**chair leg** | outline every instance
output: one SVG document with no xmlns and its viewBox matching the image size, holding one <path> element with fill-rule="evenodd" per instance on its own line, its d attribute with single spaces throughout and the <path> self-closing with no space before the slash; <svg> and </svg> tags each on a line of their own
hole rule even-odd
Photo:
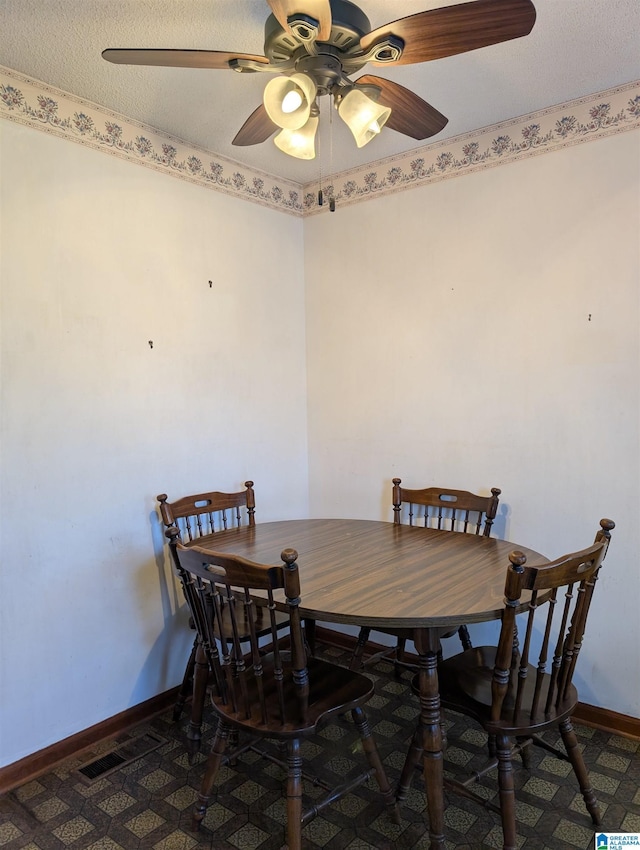
<svg viewBox="0 0 640 850">
<path fill-rule="evenodd" d="M 209 804 L 212 789 L 227 746 L 229 729 L 221 720 L 218 725 L 202 782 L 198 798 L 192 818 L 192 831 L 198 831 L 201 823 L 205 816 Z"/>
<path fill-rule="evenodd" d="M 206 652 L 202 644 L 198 642 L 195 659 L 193 682 L 193 696 L 191 710 L 191 715 L 186 735 L 189 760 L 191 763 L 194 756 L 199 752 L 201 739 L 201 731 L 209 674 L 209 666 Z"/>
<path fill-rule="evenodd" d="M 526 770 L 530 769 L 530 751 L 531 737 L 519 736 L 516 739 L 517 743 L 521 745 L 520 754 L 523 766 Z M 529 742 L 528 745 L 524 742 Z"/>
<path fill-rule="evenodd" d="M 316 621 L 312 619 L 304 619 L 304 635 L 309 650 L 312 656 L 315 656 L 316 650 Z"/>
<path fill-rule="evenodd" d="M 512 761 L 512 748 L 510 738 L 504 735 L 496 735 L 496 746 L 498 762 L 498 781 L 503 833 L 503 850 L 516 850 L 516 826 L 514 780 Z"/>
<path fill-rule="evenodd" d="M 396 794 L 397 802 L 401 803 L 406 800 L 411 784 L 414 773 L 419 764 L 423 754 L 422 741 L 422 730 L 419 723 L 413 736 L 405 761 L 402 771 Z"/>
<path fill-rule="evenodd" d="M 363 750 L 371 768 L 375 771 L 376 779 L 391 819 L 396 823 L 400 822 L 395 796 L 387 778 L 381 759 L 371 732 L 368 720 L 362 708 L 358 707 L 352 710 L 352 716 L 362 742 Z"/>
<path fill-rule="evenodd" d="M 468 629 L 466 625 L 461 625 L 458 630 L 458 634 L 462 645 L 463 650 L 467 650 L 472 648 L 472 643 Z"/>
<path fill-rule="evenodd" d="M 231 728 L 229 735 L 229 747 L 231 751 L 229 759 L 229 765 L 232 767 L 236 767 L 238 763 L 238 757 L 236 752 L 239 746 L 239 741 L 240 741 L 238 728 Z"/>
<path fill-rule="evenodd" d="M 361 627 L 357 640 L 356 645 L 351 661 L 349 665 L 349 669 L 354 670 L 358 670 L 363 666 L 362 661 L 363 656 L 366 645 L 369 639 L 371 629 L 367 627 Z"/>
<path fill-rule="evenodd" d="M 595 795 L 590 783 L 589 772 L 584 762 L 570 718 L 568 718 L 560 723 L 559 729 L 566 749 L 567 755 L 577 777 L 585 804 L 594 825 L 599 826 L 601 822 L 601 813 Z"/>
<path fill-rule="evenodd" d="M 496 736 L 489 734 L 487 740 L 487 747 L 490 760 L 491 759 L 495 759 L 497 751 L 496 750 Z"/>
<path fill-rule="evenodd" d="M 394 676 L 397 681 L 401 680 L 402 670 L 401 662 L 404 662 L 406 643 L 406 638 L 398 637 L 395 654 L 394 672 Z"/>
<path fill-rule="evenodd" d="M 290 850 L 301 850 L 302 842 L 301 832 L 302 828 L 302 759 L 300 753 L 300 742 L 297 738 L 288 743 L 287 804 L 287 845 Z"/>
<path fill-rule="evenodd" d="M 179 721 L 185 704 L 188 698 L 192 695 L 194 670 L 197 648 L 199 643 L 199 639 L 196 635 L 185 670 L 183 679 L 173 711 L 173 722 Z"/>
</svg>

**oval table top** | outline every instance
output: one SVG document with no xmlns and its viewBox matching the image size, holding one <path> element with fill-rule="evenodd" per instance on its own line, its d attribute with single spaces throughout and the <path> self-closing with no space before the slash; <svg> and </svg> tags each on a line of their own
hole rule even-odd
<svg viewBox="0 0 640 850">
<path fill-rule="evenodd" d="M 260 563 L 279 564 L 282 549 L 291 548 L 297 550 L 301 590 L 300 615 L 323 621 L 374 627 L 405 628 L 425 628 L 486 621 L 500 618 L 504 605 L 504 592 L 510 552 L 516 549 L 524 553 L 529 563 L 548 564 L 548 559 L 533 550 L 494 538 L 379 521 L 344 519 L 303 519 L 263 523 L 220 532 L 193 541 L 206 550 L 238 555 Z"/>
</svg>

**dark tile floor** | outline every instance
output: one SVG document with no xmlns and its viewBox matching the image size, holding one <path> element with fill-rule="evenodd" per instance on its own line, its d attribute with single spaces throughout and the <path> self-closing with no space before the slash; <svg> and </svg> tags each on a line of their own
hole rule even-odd
<svg viewBox="0 0 640 850">
<path fill-rule="evenodd" d="M 93 754 L 82 756 L 0 798 L 0 849 L 19 850 L 190 850 L 195 847 L 216 850 L 280 850 L 284 841 L 284 809 L 281 768 L 248 751 L 234 767 L 223 767 L 217 800 L 211 805 L 199 834 L 189 831 L 190 817 L 202 774 L 204 754 L 190 766 L 183 744 L 185 722 L 173 724 L 170 711 L 122 737 L 121 741 L 149 732 L 163 740 L 152 752 L 91 782 L 77 771 Z M 519 847 L 528 850 L 592 849 L 595 834 L 568 764 L 534 748 L 530 772 L 518 765 L 516 774 Z M 325 811 L 304 829 L 304 843 L 309 850 L 358 850 L 393 848 L 427 849 L 429 844 L 420 774 L 416 774 L 410 797 L 403 807 L 401 825 L 392 824 L 383 810 L 374 783 L 367 784 Z M 583 727 L 576 728 L 604 816 L 602 831 L 640 832 L 640 743 Z M 406 680 L 396 682 L 389 664 L 383 663 L 369 671 L 377 684 L 367 712 L 391 782 L 397 781 L 419 708 Z M 457 795 L 446 794 L 447 849 L 474 850 L 502 847 L 498 816 Z M 350 771 L 359 758 L 353 725 L 344 718 L 304 745 L 305 764 L 310 771 L 331 780 Z M 447 719 L 449 740 L 445 770 L 455 775 L 481 765 L 486 751 L 482 734 L 465 719 L 452 713 Z M 481 783 L 487 798 L 495 795 L 495 774 L 489 774 Z M 213 731 L 209 715 L 203 749 L 205 753 Z M 329 648 L 324 652 L 338 662 L 342 651 Z M 305 790 L 312 797 L 316 790 L 307 783 Z M 106 752 L 113 744 L 98 749 L 95 755 Z"/>
</svg>

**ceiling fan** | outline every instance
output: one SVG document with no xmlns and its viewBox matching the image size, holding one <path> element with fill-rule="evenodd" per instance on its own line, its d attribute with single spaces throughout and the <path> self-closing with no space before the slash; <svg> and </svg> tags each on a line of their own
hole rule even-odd
<svg viewBox="0 0 640 850">
<path fill-rule="evenodd" d="M 265 72 L 278 75 L 265 88 L 263 103 L 255 109 L 233 139 L 233 145 L 253 145 L 262 143 L 279 130 L 274 143 L 286 153 L 306 160 L 315 157 L 315 136 L 319 119 L 318 96 L 331 95 L 340 116 L 349 127 L 359 148 L 376 136 L 384 125 L 419 141 L 437 134 L 446 126 L 448 119 L 414 92 L 386 78 L 365 74 L 353 81 L 350 77 L 369 63 L 380 66 L 419 63 L 454 55 L 530 34 L 537 15 L 532 0 L 480 0 L 423 11 L 371 30 L 370 22 L 360 8 L 348 0 L 267 0 L 271 13 L 265 23 L 264 55 L 208 50 L 154 49 L 105 49 L 101 56 L 112 63 L 210 69 L 231 69 L 241 73 Z"/>
</svg>

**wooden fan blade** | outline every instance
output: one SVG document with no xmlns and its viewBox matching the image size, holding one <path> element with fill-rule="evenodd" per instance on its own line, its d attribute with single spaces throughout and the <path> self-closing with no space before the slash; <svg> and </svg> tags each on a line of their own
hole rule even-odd
<svg viewBox="0 0 640 850">
<path fill-rule="evenodd" d="M 249 117 L 238 132 L 232 142 L 233 145 L 240 146 L 246 146 L 259 144 L 267 140 L 275 131 L 280 129 L 269 117 L 263 104 L 261 104 Z"/>
<path fill-rule="evenodd" d="M 383 26 L 363 36 L 359 43 L 364 52 L 382 37 L 394 35 L 402 39 L 406 44 L 400 59 L 383 64 L 398 65 L 424 62 L 458 54 L 527 35 L 535 24 L 536 12 L 531 0 L 473 0 L 475 1 L 426 11 L 409 16 Z"/>
<path fill-rule="evenodd" d="M 380 88 L 381 92 L 378 101 L 381 105 L 391 108 L 391 114 L 385 126 L 418 140 L 425 139 L 438 133 L 448 124 L 448 119 L 432 106 L 410 90 L 392 81 L 372 75 L 363 75 L 356 81 L 356 85 L 374 85 Z"/>
<path fill-rule="evenodd" d="M 265 56 L 219 51 L 197 50 L 161 49 L 107 49 L 102 52 L 102 56 L 105 60 L 118 64 L 176 67 L 200 69 L 230 69 L 229 62 L 234 59 L 246 59 L 265 64 L 269 64 L 269 60 Z"/>
<path fill-rule="evenodd" d="M 273 14 L 282 28 L 287 32 L 291 32 L 287 19 L 294 14 L 304 14 L 319 21 L 319 30 L 318 41 L 328 41 L 331 33 L 332 14 L 329 0 L 267 0 Z"/>
</svg>

